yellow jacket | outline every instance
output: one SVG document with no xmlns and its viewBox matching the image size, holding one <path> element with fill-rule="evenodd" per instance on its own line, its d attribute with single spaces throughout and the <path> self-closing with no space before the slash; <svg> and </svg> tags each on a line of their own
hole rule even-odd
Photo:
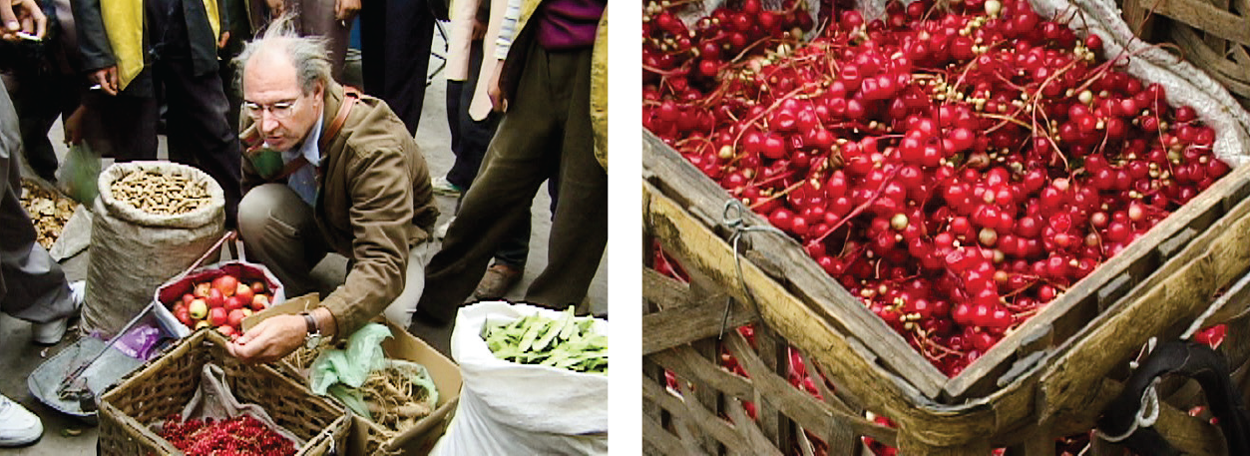
<svg viewBox="0 0 1250 456">
<path fill-rule="evenodd" d="M 80 50 L 83 56 L 85 70 L 95 70 L 117 65 L 120 86 L 123 90 L 140 74 L 145 64 L 144 33 L 144 0 L 72 0 L 72 5 L 79 32 Z M 200 33 L 202 21 L 197 23 L 194 17 L 186 17 L 197 72 L 210 70 L 215 71 L 215 43 L 223 28 L 219 0 L 201 0 L 211 35 L 208 43 L 196 43 L 197 38 L 204 38 Z M 197 44 L 208 47 L 208 49 L 197 49 Z"/>
</svg>

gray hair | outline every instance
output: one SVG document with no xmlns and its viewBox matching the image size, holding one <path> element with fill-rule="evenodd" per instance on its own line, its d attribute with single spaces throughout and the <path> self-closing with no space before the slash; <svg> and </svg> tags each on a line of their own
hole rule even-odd
<svg viewBox="0 0 1250 456">
<path fill-rule="evenodd" d="M 233 61 L 237 68 L 236 85 L 239 91 L 243 91 L 243 77 L 248 61 L 263 50 L 272 48 L 287 56 L 297 72 L 297 77 L 304 94 L 310 94 L 319 83 L 327 87 L 332 79 L 327 41 L 324 37 L 300 36 L 296 27 L 297 13 L 285 13 L 275 19 L 252 41 L 246 44 L 241 52 Z"/>
</svg>

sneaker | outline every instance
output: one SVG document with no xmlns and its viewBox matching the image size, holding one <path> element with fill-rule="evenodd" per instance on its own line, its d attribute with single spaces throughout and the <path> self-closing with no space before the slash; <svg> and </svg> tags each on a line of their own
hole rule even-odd
<svg viewBox="0 0 1250 456">
<path fill-rule="evenodd" d="M 0 395 L 0 447 L 13 447 L 26 445 L 39 440 L 43 432 L 42 423 L 37 416 L 22 406 L 3 395 Z"/>
<path fill-rule="evenodd" d="M 445 239 L 450 226 L 454 220 L 456 216 L 453 216 L 444 223 L 437 226 L 434 231 L 434 236 L 437 240 L 441 240 Z"/>
<path fill-rule="evenodd" d="M 462 189 L 448 181 L 445 176 L 441 176 L 432 180 L 431 183 L 433 187 L 433 193 L 446 196 L 458 196 L 462 193 Z"/>
<path fill-rule="evenodd" d="M 518 283 L 523 273 L 523 269 L 514 267 L 506 264 L 496 263 L 488 269 L 485 275 L 477 287 L 474 294 L 479 299 L 499 299 L 506 295 L 508 291 Z"/>
<path fill-rule="evenodd" d="M 45 323 L 36 323 L 32 325 L 32 339 L 35 343 L 43 345 L 54 345 L 60 342 L 67 330 L 69 317 L 67 317 Z M 69 284 L 71 295 L 74 305 L 75 312 L 82 307 L 85 297 L 85 281 L 77 281 Z"/>
</svg>

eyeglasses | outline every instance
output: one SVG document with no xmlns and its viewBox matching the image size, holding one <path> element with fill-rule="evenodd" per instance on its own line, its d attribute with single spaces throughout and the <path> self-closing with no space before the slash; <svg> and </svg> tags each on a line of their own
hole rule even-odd
<svg viewBox="0 0 1250 456">
<path fill-rule="evenodd" d="M 267 105 L 263 105 L 253 102 L 245 102 L 244 106 L 249 117 L 256 121 L 260 120 L 264 112 L 268 111 L 271 116 L 276 119 L 281 120 L 289 119 L 294 114 L 294 108 L 303 96 L 290 101 L 283 101 L 277 102 Z"/>
</svg>

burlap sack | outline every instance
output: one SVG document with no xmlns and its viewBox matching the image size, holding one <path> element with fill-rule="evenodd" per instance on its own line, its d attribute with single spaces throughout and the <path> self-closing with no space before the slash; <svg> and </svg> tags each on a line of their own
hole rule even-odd
<svg viewBox="0 0 1250 456">
<path fill-rule="evenodd" d="M 150 303 L 155 289 L 172 277 L 186 270 L 220 238 L 224 231 L 224 194 L 219 185 L 205 173 L 188 166 L 166 162 L 130 162 L 113 165 L 100 174 L 99 182 L 99 197 L 95 200 L 90 255 L 81 328 L 85 332 L 99 331 L 106 336 L 112 336 Z M 193 182 L 203 182 L 207 184 L 210 201 L 207 205 L 189 213 L 178 215 L 158 215 L 145 212 L 116 199 L 111 190 L 111 183 L 133 172 L 154 170 L 163 174 L 189 176 Z"/>
</svg>

